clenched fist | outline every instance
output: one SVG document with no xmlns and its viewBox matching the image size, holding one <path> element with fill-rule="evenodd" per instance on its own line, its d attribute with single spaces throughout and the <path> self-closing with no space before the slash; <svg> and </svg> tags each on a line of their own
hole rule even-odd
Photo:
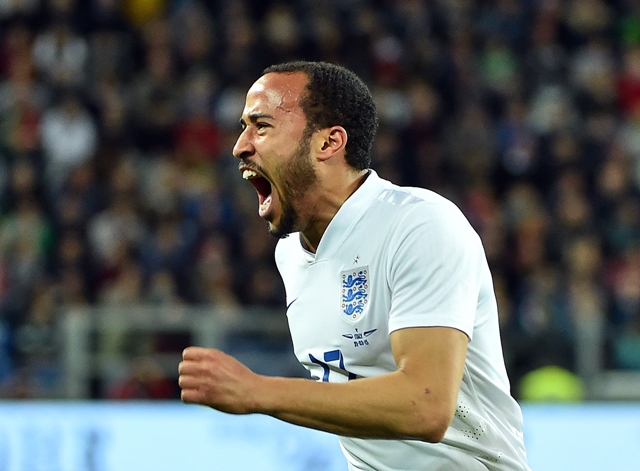
<svg viewBox="0 0 640 471">
<path fill-rule="evenodd" d="M 183 360 L 178 367 L 179 376 L 178 383 L 181 388 L 181 398 L 183 402 L 206 405 L 221 411 L 234 414 L 246 414 L 258 411 L 259 383 L 262 377 L 255 373 L 235 359 L 219 350 L 196 347 L 188 347 L 182 353 Z"/>
</svg>

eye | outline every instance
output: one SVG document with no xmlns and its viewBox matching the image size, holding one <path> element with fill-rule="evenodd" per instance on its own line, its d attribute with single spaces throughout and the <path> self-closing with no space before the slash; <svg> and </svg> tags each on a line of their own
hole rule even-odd
<svg viewBox="0 0 640 471">
<path fill-rule="evenodd" d="M 270 125 L 264 122 L 256 122 L 256 127 L 258 130 L 262 130 L 268 127 Z"/>
</svg>

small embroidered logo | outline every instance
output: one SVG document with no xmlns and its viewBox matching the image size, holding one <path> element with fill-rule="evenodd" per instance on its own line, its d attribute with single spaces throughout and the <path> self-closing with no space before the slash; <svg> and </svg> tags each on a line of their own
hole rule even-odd
<svg viewBox="0 0 640 471">
<path fill-rule="evenodd" d="M 298 298 L 296 297 L 287 304 L 286 309 L 288 310 L 294 302 L 296 302 Z"/>
<path fill-rule="evenodd" d="M 370 345 L 368 338 L 372 334 L 377 331 L 377 329 L 373 329 L 365 331 L 361 334 L 356 327 L 354 334 L 348 333 L 350 334 L 342 334 L 343 337 L 353 341 L 354 347 L 358 347 Z"/>
</svg>

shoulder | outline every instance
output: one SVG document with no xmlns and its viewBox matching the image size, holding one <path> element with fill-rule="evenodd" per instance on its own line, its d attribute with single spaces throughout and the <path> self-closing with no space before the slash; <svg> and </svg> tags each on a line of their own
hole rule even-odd
<svg viewBox="0 0 640 471">
<path fill-rule="evenodd" d="M 378 196 L 375 204 L 380 208 L 382 213 L 389 215 L 390 222 L 395 223 L 398 229 L 410 230 L 422 226 L 427 226 L 432 230 L 439 228 L 459 231 L 472 229 L 471 224 L 457 205 L 447 198 L 431 190 L 413 187 L 405 187 L 389 184 Z"/>
</svg>

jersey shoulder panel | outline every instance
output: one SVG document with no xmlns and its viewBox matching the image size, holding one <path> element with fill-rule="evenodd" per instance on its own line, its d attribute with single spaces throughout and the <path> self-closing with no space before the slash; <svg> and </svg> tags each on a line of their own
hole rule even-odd
<svg viewBox="0 0 640 471">
<path fill-rule="evenodd" d="M 397 231 L 406 233 L 413 231 L 416 227 L 428 224 L 431 230 L 461 233 L 475 232 L 470 223 L 459 207 L 455 203 L 443 196 L 430 190 L 419 188 L 390 185 L 379 194 L 376 202 L 378 207 L 387 208 L 383 211 L 387 216 L 391 227 L 395 227 Z"/>
</svg>

